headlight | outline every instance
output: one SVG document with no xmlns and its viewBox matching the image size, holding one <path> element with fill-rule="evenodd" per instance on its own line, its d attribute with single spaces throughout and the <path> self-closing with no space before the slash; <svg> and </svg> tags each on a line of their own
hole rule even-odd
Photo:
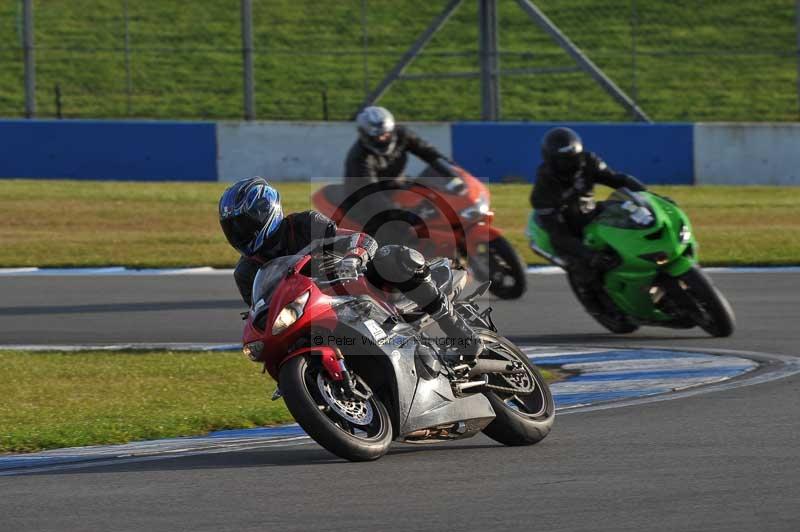
<svg viewBox="0 0 800 532">
<path fill-rule="evenodd" d="M 282 332 L 297 321 L 297 319 L 303 315 L 304 309 L 310 295 L 310 291 L 306 291 L 293 301 L 285 306 L 279 313 L 273 324 L 272 331 L 272 335 L 276 335 Z"/>
<path fill-rule="evenodd" d="M 490 209 L 488 196 L 482 194 L 477 201 L 472 205 L 462 210 L 459 215 L 466 220 L 470 221 L 478 219 L 488 213 Z"/>
<path fill-rule="evenodd" d="M 682 224 L 679 233 L 680 242 L 683 244 L 687 243 L 691 239 L 692 235 L 691 231 L 686 225 Z"/>
<path fill-rule="evenodd" d="M 260 361 L 264 346 L 263 342 L 259 341 L 255 341 L 257 342 L 252 342 L 243 346 L 243 352 L 250 360 L 255 361 Z"/>
<path fill-rule="evenodd" d="M 654 252 L 656 253 L 643 254 L 638 257 L 655 263 L 660 266 L 667 264 L 670 260 L 668 255 L 663 252 Z"/>
</svg>

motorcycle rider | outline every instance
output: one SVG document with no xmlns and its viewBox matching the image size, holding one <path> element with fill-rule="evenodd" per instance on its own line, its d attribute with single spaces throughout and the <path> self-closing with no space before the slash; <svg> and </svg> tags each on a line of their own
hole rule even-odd
<svg viewBox="0 0 800 532">
<path fill-rule="evenodd" d="M 453 177 L 457 176 L 452 167 L 452 162 L 433 146 L 425 141 L 405 126 L 397 125 L 393 116 L 386 108 L 375 106 L 363 108 L 356 118 L 358 138 L 349 151 L 345 160 L 344 181 L 347 198 L 345 207 L 349 217 L 364 225 L 372 215 L 397 207 L 391 200 L 391 190 L 404 186 L 407 181 L 404 174 L 409 152 L 430 165 L 438 173 L 446 177 Z M 410 214 L 405 220 L 412 224 L 419 221 Z"/>
<path fill-rule="evenodd" d="M 335 223 L 317 211 L 308 211 L 284 215 L 280 200 L 280 194 L 261 177 L 254 177 L 237 182 L 224 191 L 219 202 L 219 218 L 222 229 L 228 241 L 241 255 L 234 272 L 234 278 L 243 299 L 249 306 L 252 302 L 252 284 L 260 266 L 277 257 L 295 254 L 313 242 L 321 240 L 343 256 L 338 268 L 352 278 L 365 267 L 368 280 L 383 290 L 401 292 L 433 318 L 453 343 L 458 354 L 466 360 L 473 360 L 483 347 L 481 341 L 461 317 L 454 312 L 449 300 L 432 280 L 429 267 L 420 253 L 408 247 L 396 245 L 379 247 L 373 238 L 363 233 L 338 231 Z"/>
<path fill-rule="evenodd" d="M 594 185 L 598 183 L 614 188 L 626 187 L 633 191 L 644 191 L 645 187 L 640 181 L 629 175 L 615 172 L 595 153 L 584 151 L 582 140 L 576 132 L 567 127 L 557 127 L 548 131 L 540 142 L 543 161 L 537 170 L 536 182 L 530 196 L 531 206 L 535 209 L 540 225 L 548 232 L 554 249 L 567 263 L 567 270 L 572 274 L 577 286 L 590 304 L 589 313 L 602 312 L 602 303 L 596 300 L 592 301 L 591 294 L 602 292 L 596 290 L 596 284 L 602 280 L 602 273 L 616 266 L 616 257 L 589 249 L 582 241 L 583 230 L 599 211 L 594 198 Z"/>
</svg>

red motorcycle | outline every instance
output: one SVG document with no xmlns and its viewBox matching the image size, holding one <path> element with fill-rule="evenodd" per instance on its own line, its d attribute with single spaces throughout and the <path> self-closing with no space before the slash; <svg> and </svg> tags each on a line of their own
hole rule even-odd
<svg viewBox="0 0 800 532">
<path fill-rule="evenodd" d="M 253 303 L 245 319 L 242 350 L 254 361 L 263 363 L 266 371 L 279 383 L 275 398 L 282 396 L 290 412 L 310 437 L 334 454 L 351 461 L 375 460 L 386 453 L 392 440 L 414 443 L 456 440 L 482 432 L 506 445 L 527 445 L 539 442 L 550 432 L 555 412 L 552 394 L 535 365 L 514 344 L 497 334 L 488 309 L 481 311 L 474 300 L 488 288 L 486 282 L 469 298 L 454 302 L 454 309 L 474 327 L 487 347 L 473 364 L 460 363 L 448 345 L 425 331 L 434 321 L 402 296 L 381 291 L 368 282 L 362 272 L 344 278 L 335 266 L 341 258 L 318 241 L 300 254 L 272 260 L 260 269 L 253 284 Z M 431 261 L 432 275 L 440 289 L 453 301 L 466 283 L 466 272 L 452 268 L 449 259 Z"/>
<path fill-rule="evenodd" d="M 493 224 L 494 213 L 490 209 L 490 193 L 483 183 L 462 168 L 454 166 L 453 169 L 458 176 L 453 178 L 427 174 L 413 180 L 404 186 L 391 185 L 390 189 L 379 185 L 367 193 L 383 194 L 384 201 L 400 205 L 403 211 L 379 211 L 365 223 L 355 221 L 347 214 L 352 211 L 354 202 L 348 197 L 343 185 L 330 185 L 320 188 L 311 196 L 315 208 L 333 220 L 341 227 L 374 235 L 381 243 L 404 243 L 419 250 L 427 258 L 443 256 L 453 258 L 468 265 L 475 279 L 480 282 L 491 280 L 490 292 L 501 299 L 515 299 L 521 297 L 526 289 L 525 267 L 511 244 Z M 416 236 L 412 243 L 405 241 L 387 241 L 378 234 L 381 227 L 399 219 L 408 220 L 408 212 L 417 217 Z"/>
</svg>

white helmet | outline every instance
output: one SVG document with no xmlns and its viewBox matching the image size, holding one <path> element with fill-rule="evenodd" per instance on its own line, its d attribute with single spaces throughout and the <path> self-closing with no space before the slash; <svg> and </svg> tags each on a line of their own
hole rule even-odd
<svg viewBox="0 0 800 532">
<path fill-rule="evenodd" d="M 371 106 L 365 108 L 357 115 L 356 120 L 357 127 L 362 144 L 368 149 L 380 155 L 389 155 L 394 149 L 396 144 L 395 125 L 395 121 L 393 115 L 385 108 L 377 106 Z"/>
</svg>

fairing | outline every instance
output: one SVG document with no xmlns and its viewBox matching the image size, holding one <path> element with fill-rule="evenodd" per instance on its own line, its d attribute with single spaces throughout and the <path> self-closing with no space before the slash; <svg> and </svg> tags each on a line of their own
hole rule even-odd
<svg viewBox="0 0 800 532">
<path fill-rule="evenodd" d="M 476 253 L 479 246 L 503 234 L 493 226 L 494 213 L 490 209 L 491 196 L 487 187 L 479 180 L 460 167 L 454 167 L 459 177 L 428 177 L 418 178 L 408 190 L 399 190 L 393 193 L 392 199 L 400 205 L 412 211 L 426 210 L 431 206 L 435 215 L 425 220 L 425 231 L 420 250 L 427 257 L 443 256 L 447 257 L 468 256 Z M 319 189 L 312 196 L 312 202 L 319 211 L 337 221 L 340 227 L 357 231 L 363 229 L 359 224 L 343 215 L 346 213 L 329 199 L 323 189 Z"/>
<path fill-rule="evenodd" d="M 321 289 L 306 273 L 308 268 L 301 268 L 303 259 L 296 256 L 264 268 L 257 278 L 261 306 L 256 312 L 254 303 L 245 326 L 244 343 L 263 341 L 265 345 L 264 365 L 271 376 L 277 380 L 281 364 L 293 356 L 318 356 L 326 368 L 334 368 L 332 361 L 338 352 L 342 353 L 349 368 L 376 362 L 383 372 L 392 398 L 387 406 L 393 410 L 397 437 L 402 438 L 417 430 L 449 425 L 463 427 L 458 433 L 459 438 L 470 436 L 487 425 L 495 415 L 490 403 L 482 393 L 455 398 L 449 379 L 443 374 L 429 375 L 418 372 L 417 350 L 424 341 L 417 330 L 400 317 L 392 304 L 381 300 L 364 278 L 347 283 L 343 290 L 332 285 Z M 303 314 L 293 325 L 276 335 L 271 334 L 272 323 L 282 308 L 293 301 L 305 291 L 311 292 Z M 267 317 L 262 331 L 253 324 L 263 313 L 266 307 Z M 260 291 L 270 287 L 275 291 L 271 297 Z M 443 261 L 436 267 L 449 269 L 448 261 Z"/>
<path fill-rule="evenodd" d="M 606 291 L 615 303 L 627 314 L 643 321 L 666 322 L 674 318 L 662 312 L 653 303 L 649 290 L 659 275 L 680 276 L 697 263 L 697 253 L 698 245 L 687 217 L 680 208 L 656 195 L 647 192 L 627 193 L 616 192 L 609 199 L 609 205 L 604 205 L 603 210 L 584 230 L 584 243 L 594 250 L 613 249 L 623 262 L 605 275 Z M 529 217 L 528 233 L 532 250 L 560 265 L 547 233 L 538 222 L 534 210 Z M 621 207 L 627 201 L 636 201 L 652 215 L 652 220 L 646 223 L 638 223 L 634 220 L 626 219 L 634 212 Z M 690 237 L 681 239 L 681 228 Z"/>
</svg>

